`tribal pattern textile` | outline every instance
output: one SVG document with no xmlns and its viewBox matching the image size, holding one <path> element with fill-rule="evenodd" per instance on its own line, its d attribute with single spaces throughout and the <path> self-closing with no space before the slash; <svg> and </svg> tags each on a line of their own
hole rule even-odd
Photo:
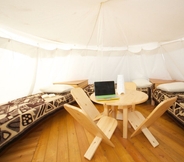
<svg viewBox="0 0 184 162">
<path fill-rule="evenodd" d="M 70 93 L 71 92 L 67 92 L 60 94 L 55 94 L 57 95 L 47 98 L 41 98 L 44 93 L 40 93 L 24 97 L 14 100 L 11 101 L 6 104 L 2 105 L 0 105 L 0 149 L 24 132 L 33 125 L 39 121 L 43 118 L 54 112 L 60 108 L 64 106 L 62 105 L 66 103 L 71 103 L 75 101 Z"/>
<path fill-rule="evenodd" d="M 168 98 L 170 98 L 176 96 L 177 96 L 177 99 L 173 106 L 172 106 L 166 111 L 178 122 L 179 122 L 180 125 L 184 126 L 184 92 L 169 92 L 163 91 L 159 89 L 155 89 L 152 95 L 153 95 L 153 99 L 157 102 L 155 103 L 159 103 Z"/>
</svg>

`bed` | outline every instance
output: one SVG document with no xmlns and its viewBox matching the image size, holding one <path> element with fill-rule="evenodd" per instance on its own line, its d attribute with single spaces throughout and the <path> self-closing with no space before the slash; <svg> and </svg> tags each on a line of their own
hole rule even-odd
<svg viewBox="0 0 184 162">
<path fill-rule="evenodd" d="M 10 101 L 6 104 L 0 105 L 0 151 L 1 151 L 9 144 L 18 137 L 29 130 L 32 126 L 39 122 L 51 114 L 62 108 L 65 103 L 67 103 L 71 104 L 75 102 L 70 92 L 71 86 L 66 89 L 61 91 L 58 87 L 58 85 L 54 86 L 54 90 L 49 87 L 50 88 L 44 88 L 43 92 L 32 95 L 30 95 L 23 97 Z M 88 85 L 82 89 L 90 96 L 93 92 L 93 87 L 92 85 Z"/>
<path fill-rule="evenodd" d="M 73 103 L 74 101 L 73 97 L 71 96 L 70 92 L 65 92 L 60 94 L 58 93 L 53 95 L 53 94 L 49 97 L 42 98 L 44 97 L 41 97 L 47 95 L 44 93 L 40 93 L 20 98 L 10 101 L 6 104 L 0 105 L 0 150 L 9 143 L 16 138 L 25 132 L 31 127 L 42 119 L 61 108 L 65 103 Z"/>
<path fill-rule="evenodd" d="M 177 96 L 177 99 L 173 106 L 169 107 L 169 110 L 168 108 L 167 112 L 180 126 L 184 127 L 184 83 L 182 82 L 176 82 L 172 83 L 162 84 L 157 87 L 153 90 L 152 95 L 153 99 L 155 102 L 155 104 L 158 104 L 164 100 L 171 97 L 176 96 Z"/>
</svg>

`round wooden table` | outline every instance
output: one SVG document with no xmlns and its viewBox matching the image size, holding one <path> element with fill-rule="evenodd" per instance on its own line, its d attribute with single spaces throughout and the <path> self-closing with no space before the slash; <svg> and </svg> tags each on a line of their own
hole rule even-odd
<svg viewBox="0 0 184 162">
<path fill-rule="evenodd" d="M 95 93 L 93 93 L 90 97 L 91 100 L 96 103 L 105 105 L 104 107 L 104 111 L 107 115 L 108 109 L 107 105 L 108 106 L 115 106 L 119 108 L 117 109 L 122 109 L 123 111 L 123 138 L 127 138 L 128 130 L 128 110 L 133 107 L 137 104 L 143 103 L 144 102 L 148 100 L 148 95 L 145 93 L 140 91 L 134 90 L 126 90 L 124 94 L 119 95 L 119 99 L 113 100 L 99 100 L 101 101 L 96 100 L 95 95 Z"/>
</svg>

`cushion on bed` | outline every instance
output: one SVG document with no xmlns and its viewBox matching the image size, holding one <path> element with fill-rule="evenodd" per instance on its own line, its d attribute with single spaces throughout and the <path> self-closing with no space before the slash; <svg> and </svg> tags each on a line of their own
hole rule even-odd
<svg viewBox="0 0 184 162">
<path fill-rule="evenodd" d="M 146 79 L 134 79 L 136 80 L 131 81 L 135 83 L 138 88 L 144 88 L 151 87 L 152 83 L 150 82 Z"/>
<path fill-rule="evenodd" d="M 66 85 L 62 84 L 63 85 L 52 85 L 45 87 L 39 89 L 43 92 L 50 93 L 62 93 L 70 91 L 70 90 L 74 87 L 70 85 Z"/>
<path fill-rule="evenodd" d="M 160 84 L 161 85 L 157 86 L 157 89 L 160 89 L 164 91 L 171 92 L 184 92 L 184 82 L 172 82 L 174 83 L 170 83 Z"/>
</svg>

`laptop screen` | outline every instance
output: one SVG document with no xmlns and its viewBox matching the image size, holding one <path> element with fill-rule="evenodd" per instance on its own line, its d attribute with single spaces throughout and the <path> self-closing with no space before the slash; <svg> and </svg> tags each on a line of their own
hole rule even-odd
<svg viewBox="0 0 184 162">
<path fill-rule="evenodd" d="M 114 81 L 101 81 L 97 82 L 94 82 L 95 94 L 95 96 L 106 95 L 115 94 L 115 86 Z"/>
</svg>

